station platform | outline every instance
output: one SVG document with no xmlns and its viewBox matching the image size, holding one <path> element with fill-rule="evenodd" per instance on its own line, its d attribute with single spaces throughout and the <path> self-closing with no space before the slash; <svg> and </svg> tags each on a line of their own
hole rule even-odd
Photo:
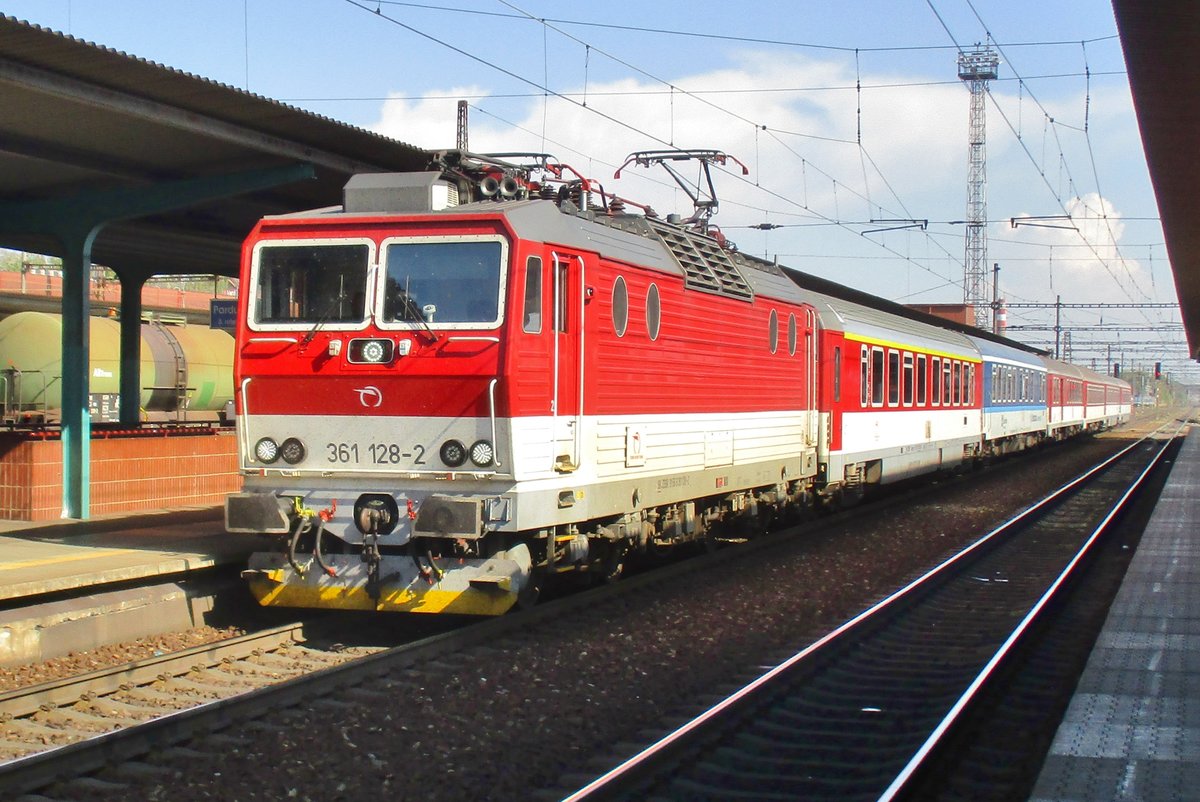
<svg viewBox="0 0 1200 802">
<path fill-rule="evenodd" d="M 6 603 L 37 596 L 195 570 L 245 560 L 258 541 L 244 536 L 233 537 L 224 532 L 222 507 L 199 507 L 149 514 L 120 515 L 82 521 L 43 523 L 0 521 L 0 602 Z"/>
<path fill-rule="evenodd" d="M 1200 491 L 1200 430 L 1194 428 L 1184 442 L 1054 740 L 1030 799 L 1034 802 L 1092 802 L 1096 800 L 1133 800 L 1151 802 L 1200 799 Z"/>
<path fill-rule="evenodd" d="M 194 572 L 219 566 L 244 567 L 251 552 L 264 547 L 263 538 L 225 533 L 222 506 L 205 506 L 136 514 L 112 515 L 83 521 L 29 522 L 0 521 L 0 665 L 42 660 L 79 650 L 206 623 L 212 614 L 217 593 L 213 580 L 199 579 Z"/>
</svg>

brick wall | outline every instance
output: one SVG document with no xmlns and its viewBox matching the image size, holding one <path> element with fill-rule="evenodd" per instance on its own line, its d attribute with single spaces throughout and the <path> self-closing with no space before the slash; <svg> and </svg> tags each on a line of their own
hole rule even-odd
<svg viewBox="0 0 1200 802">
<path fill-rule="evenodd" d="M 94 515 L 139 511 L 152 511 L 183 506 L 221 504 L 228 493 L 239 490 L 241 483 L 236 464 L 236 439 L 232 431 L 186 436 L 142 436 L 98 438 L 91 441 L 90 513 Z M 38 521 L 59 519 L 62 511 L 62 448 L 60 440 L 28 440 L 17 434 L 0 435 L 0 519 Z"/>
</svg>

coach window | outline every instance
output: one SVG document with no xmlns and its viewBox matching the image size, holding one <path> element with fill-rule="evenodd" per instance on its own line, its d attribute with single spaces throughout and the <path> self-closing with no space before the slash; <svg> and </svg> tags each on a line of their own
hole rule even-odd
<svg viewBox="0 0 1200 802">
<path fill-rule="evenodd" d="M 646 320 L 648 336 L 653 341 L 657 340 L 660 332 L 661 320 L 661 306 L 659 290 L 656 284 L 652 283 L 647 291 L 646 304 Z"/>
<path fill-rule="evenodd" d="M 952 386 L 951 382 L 952 376 L 952 360 L 944 358 L 942 366 L 942 393 L 943 405 L 948 406 L 952 406 Z"/>
<path fill-rule="evenodd" d="M 914 388 L 914 379 L 913 375 L 914 365 L 914 358 L 912 354 L 906 352 L 903 356 L 903 406 L 912 406 L 913 402 Z"/>
<path fill-rule="evenodd" d="M 916 404 L 921 407 L 925 406 L 927 394 L 927 357 L 924 355 L 917 355 L 916 382 Z"/>
<path fill-rule="evenodd" d="M 961 363 L 955 360 L 952 364 L 951 384 L 953 396 L 953 404 L 957 406 L 961 404 Z"/>
<path fill-rule="evenodd" d="M 975 391 L 976 380 L 975 382 L 976 372 L 976 366 L 972 363 L 969 367 L 969 373 L 968 390 L 969 398 L 968 403 L 973 406 L 976 402 Z"/>
<path fill-rule="evenodd" d="M 876 347 L 872 347 L 872 405 L 882 407 L 884 400 L 885 362 L 883 349 Z"/>
<path fill-rule="evenodd" d="M 525 334 L 541 334 L 541 258 L 531 255 L 526 261 L 526 299 L 524 299 L 524 314 L 521 327 Z"/>
<path fill-rule="evenodd" d="M 833 401 L 840 401 L 841 369 L 841 351 L 840 346 L 834 348 L 833 357 Z"/>
<path fill-rule="evenodd" d="M 618 276 L 614 282 L 612 294 L 612 316 L 614 331 L 618 337 L 623 337 L 627 330 L 629 311 L 629 304 L 628 289 L 623 276 Z"/>
<path fill-rule="evenodd" d="M 935 356 L 932 360 L 931 383 L 931 405 L 936 407 L 941 405 L 941 384 L 940 380 L 941 366 L 941 359 Z"/>
<path fill-rule="evenodd" d="M 790 356 L 794 356 L 797 348 L 797 322 L 795 314 L 789 314 L 788 329 L 788 348 Z"/>
<path fill-rule="evenodd" d="M 773 355 L 777 352 L 778 344 L 778 316 L 776 310 L 772 309 L 769 318 L 769 343 L 770 351 Z"/>
<path fill-rule="evenodd" d="M 895 406 L 899 403 L 900 361 L 900 356 L 899 352 L 892 350 L 888 350 L 888 405 Z"/>
<path fill-rule="evenodd" d="M 869 401 L 870 373 L 870 355 L 869 348 L 864 345 L 861 349 L 860 374 L 860 407 L 867 408 Z"/>
</svg>

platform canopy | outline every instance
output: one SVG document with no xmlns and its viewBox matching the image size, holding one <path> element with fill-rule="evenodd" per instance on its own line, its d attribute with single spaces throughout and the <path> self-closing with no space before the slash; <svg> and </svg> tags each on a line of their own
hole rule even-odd
<svg viewBox="0 0 1200 802">
<path fill-rule="evenodd" d="M 421 170 L 429 157 L 420 149 L 231 87 L 0 15 L 0 246 L 62 258 L 62 369 L 63 517 L 90 517 L 89 288 L 90 264 L 113 268 L 121 284 L 121 348 L 120 421 L 134 426 L 139 420 L 141 287 L 151 275 L 237 274 L 241 242 L 260 217 L 340 204 L 344 185 L 353 173 Z"/>
<path fill-rule="evenodd" d="M 1196 157 L 1200 139 L 1200 4 L 1196 0 L 1112 0 L 1149 171 L 1157 200 L 1192 360 L 1200 360 L 1200 158 Z"/>
<path fill-rule="evenodd" d="M 339 204 L 343 184 L 352 173 L 422 169 L 427 162 L 426 151 L 285 104 L 0 15 L 0 210 L 12 210 L 12 205 L 71 199 L 112 204 L 123 199 L 162 210 L 105 224 L 92 245 L 92 262 L 145 274 L 236 274 L 239 245 L 255 221 L 263 216 Z M 0 229 L 0 246 L 61 257 L 61 243 L 41 232 Z M 309 164 L 315 178 L 300 179 Z M 39 207 L 55 214 L 53 203 Z"/>
</svg>

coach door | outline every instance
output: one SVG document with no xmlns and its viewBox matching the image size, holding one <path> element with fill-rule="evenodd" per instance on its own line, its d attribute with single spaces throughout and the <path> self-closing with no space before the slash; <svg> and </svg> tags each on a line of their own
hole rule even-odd
<svg viewBox="0 0 1200 802">
<path fill-rule="evenodd" d="M 554 249 L 551 260 L 553 273 L 554 301 L 554 393 L 552 405 L 554 440 L 554 470 L 561 472 L 570 472 L 579 468 L 582 434 L 584 351 L 584 329 L 583 322 L 584 300 L 584 262 L 582 256 Z"/>
</svg>

